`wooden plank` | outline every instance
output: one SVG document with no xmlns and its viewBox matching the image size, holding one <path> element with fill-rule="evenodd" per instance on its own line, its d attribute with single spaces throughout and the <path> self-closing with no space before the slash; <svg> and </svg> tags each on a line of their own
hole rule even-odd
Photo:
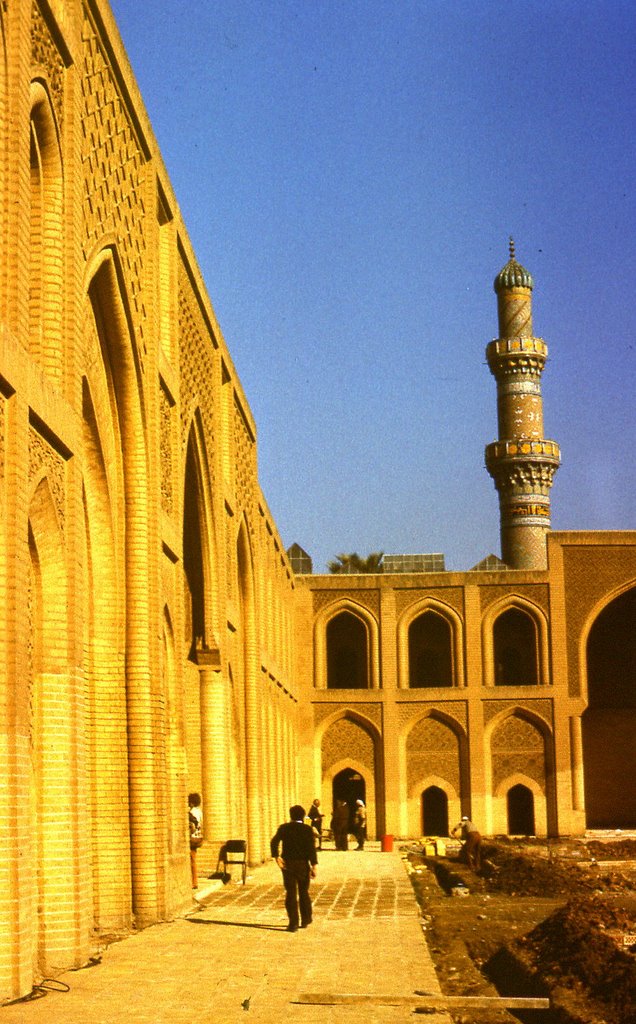
<svg viewBox="0 0 636 1024">
<path fill-rule="evenodd" d="M 345 993 L 303 993 L 291 1002 L 304 1004 L 323 1005 L 340 1005 L 369 1004 L 409 1006 L 425 1008 L 456 1009 L 495 1009 L 500 1008 L 523 1009 L 549 1009 L 550 999 L 542 997 L 481 996 L 446 995 L 417 992 L 410 996 Z"/>
</svg>

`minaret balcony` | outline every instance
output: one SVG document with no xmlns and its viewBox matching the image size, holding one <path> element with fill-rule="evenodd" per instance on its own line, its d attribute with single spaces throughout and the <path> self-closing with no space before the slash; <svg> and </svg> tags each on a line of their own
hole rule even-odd
<svg viewBox="0 0 636 1024">
<path fill-rule="evenodd" d="M 486 465 L 497 462 L 513 461 L 532 459 L 549 462 L 560 465 L 560 450 L 558 444 L 551 440 L 532 440 L 528 438 L 518 438 L 510 440 L 501 440 L 493 442 L 487 446 L 485 451 Z"/>
<path fill-rule="evenodd" d="M 500 494 L 517 495 L 547 495 L 552 485 L 554 476 L 560 464 L 560 453 L 558 445 L 554 441 L 544 440 L 534 441 L 519 439 L 512 441 L 498 441 L 487 446 L 485 453 L 486 468 L 492 477 Z"/>
<path fill-rule="evenodd" d="M 489 367 L 493 375 L 497 377 L 540 374 L 543 370 L 548 356 L 548 346 L 542 339 L 531 337 L 510 337 L 491 341 L 486 348 L 486 356 Z"/>
</svg>

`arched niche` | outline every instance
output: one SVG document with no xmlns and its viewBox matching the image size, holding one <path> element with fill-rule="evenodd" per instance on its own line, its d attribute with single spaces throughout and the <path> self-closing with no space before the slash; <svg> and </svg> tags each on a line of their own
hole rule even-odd
<svg viewBox="0 0 636 1024">
<path fill-rule="evenodd" d="M 409 608 L 399 619 L 397 631 L 398 659 L 398 688 L 408 689 L 411 684 L 411 633 L 414 626 L 424 617 L 431 616 L 430 622 L 437 621 L 446 631 L 446 656 L 448 663 L 445 675 L 446 681 L 443 686 L 463 687 L 465 685 L 463 625 L 461 618 L 454 609 L 447 604 L 432 598 L 425 598 Z"/>
<path fill-rule="evenodd" d="M 544 612 L 540 607 L 518 596 L 511 596 L 494 603 L 487 611 L 483 618 L 482 626 L 483 681 L 485 686 L 506 685 L 504 686 L 528 685 L 531 678 L 535 681 L 532 685 L 547 685 L 550 681 L 548 623 Z M 519 637 L 523 638 L 525 655 L 532 667 L 516 678 L 526 680 L 516 683 L 505 681 L 498 668 L 497 660 L 498 654 L 505 644 L 507 634 L 511 636 L 511 641 L 515 639 L 515 625 L 520 628 Z M 501 627 L 502 622 L 504 627 L 510 625 L 509 634 Z M 497 640 L 497 629 L 502 633 L 501 641 Z M 532 643 L 532 650 L 527 646 Z M 512 654 L 509 659 L 512 664 Z M 511 643 L 511 649 L 515 646 Z"/>
<path fill-rule="evenodd" d="M 467 756 L 465 732 L 457 721 L 438 711 L 430 711 L 410 723 L 401 743 L 407 794 L 403 830 L 410 836 L 422 835 L 422 794 L 430 787 L 436 787 L 445 794 L 449 819 L 454 821 L 461 813 L 461 796 L 467 788 L 466 772 Z"/>
<path fill-rule="evenodd" d="M 40 78 L 31 82 L 30 139 L 30 185 L 29 284 L 29 347 L 31 356 L 53 380 L 59 381 L 62 375 L 64 354 L 60 330 L 63 318 L 64 289 L 63 284 L 63 180 L 62 159 L 58 129 L 46 82 Z"/>
<path fill-rule="evenodd" d="M 511 835 L 532 836 L 536 835 L 534 800 L 534 795 L 531 788 L 519 782 L 509 788 L 506 796 L 508 823 L 507 832 Z"/>
<path fill-rule="evenodd" d="M 365 644 L 365 660 L 367 668 L 367 687 L 373 689 L 379 688 L 379 632 L 377 620 L 367 609 L 353 601 L 345 598 L 327 605 L 317 616 L 314 626 L 314 681 L 316 687 L 326 689 L 328 685 L 328 651 L 327 632 L 330 623 L 342 615 L 352 616 L 358 622 L 357 629 L 366 631 Z M 364 636 L 360 631 L 359 636 Z"/>
<path fill-rule="evenodd" d="M 141 923 L 154 921 L 162 911 L 163 904 L 161 859 L 162 847 L 156 840 L 159 826 L 149 811 L 158 799 L 157 786 L 162 783 L 161 800 L 165 799 L 165 777 L 156 770 L 162 753 L 157 749 L 154 729 L 155 707 L 152 682 L 157 650 L 157 633 L 151 629 L 158 626 L 158 615 L 153 612 L 151 625 L 150 588 L 153 568 L 156 564 L 149 551 L 149 527 L 148 460 L 143 378 L 140 355 L 131 318 L 124 277 L 115 246 L 106 246 L 91 259 L 87 267 L 87 296 L 92 312 L 106 378 L 111 416 L 120 439 L 124 512 L 120 525 L 124 558 L 122 588 L 124 602 L 129 801 L 133 905 Z"/>
<path fill-rule="evenodd" d="M 555 820 L 554 773 L 554 755 L 552 734 L 547 723 L 543 719 L 524 708 L 512 707 L 494 717 L 485 730 L 485 741 L 489 756 L 487 760 L 487 782 L 486 807 L 490 820 L 485 830 L 499 834 L 508 834 L 508 791 L 517 784 L 527 786 L 534 795 L 536 835 L 545 835 L 552 831 Z"/>
<path fill-rule="evenodd" d="M 74 927 L 78 942 L 86 949 L 91 923 L 84 914 L 82 919 L 74 920 L 75 908 L 71 902 L 59 900 L 60 886 L 71 892 L 76 880 L 78 848 L 77 828 L 72 810 L 77 766 L 73 731 L 77 713 L 72 692 L 68 644 L 68 582 L 65 542 L 57 507 L 48 477 L 43 474 L 34 479 L 28 513 L 29 569 L 29 590 L 27 601 L 30 631 L 29 641 L 28 730 L 30 762 L 24 814 L 30 824 L 28 842 L 24 843 L 23 855 L 30 859 L 32 884 L 30 929 L 34 956 L 33 971 L 46 974 L 65 952 L 67 931 Z M 63 849 L 59 846 L 61 834 L 66 837 Z"/>
<path fill-rule="evenodd" d="M 192 660 L 196 660 L 196 650 L 216 645 L 215 635 L 216 575 L 214 569 L 216 565 L 211 481 L 203 425 L 198 410 L 193 417 L 187 439 L 183 493 L 183 553 L 184 583 L 186 602 L 186 654 Z"/>
<path fill-rule="evenodd" d="M 324 722 L 316 736 L 316 743 L 321 753 L 321 802 L 326 818 L 324 825 L 328 825 L 333 808 L 334 779 L 342 773 L 360 777 L 359 787 L 366 793 L 367 819 L 367 830 L 370 838 L 383 827 L 382 791 L 380 787 L 381 773 L 381 760 L 380 737 L 376 726 L 364 717 L 349 710 L 345 712 L 337 712 Z"/>
<path fill-rule="evenodd" d="M 636 587 L 632 586 L 618 594 L 612 595 L 596 613 L 585 635 L 583 675 L 587 705 L 582 717 L 582 734 L 586 820 L 588 828 L 636 828 L 636 787 L 625 785 L 625 780 L 633 778 L 636 767 L 636 747 L 633 739 L 636 734 Z"/>
</svg>

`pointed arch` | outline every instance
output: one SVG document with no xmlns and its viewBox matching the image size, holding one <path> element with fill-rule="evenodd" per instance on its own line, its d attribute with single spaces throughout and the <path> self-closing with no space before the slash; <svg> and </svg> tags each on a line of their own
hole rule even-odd
<svg viewBox="0 0 636 1024">
<path fill-rule="evenodd" d="M 166 762 L 168 785 L 167 803 L 170 811 L 167 819 L 168 833 L 168 851 L 173 856 L 183 852 L 183 808 L 185 804 L 187 788 L 184 711 L 182 702 L 179 698 L 177 683 L 177 647 L 172 617 L 167 603 L 163 608 L 161 646 L 161 675 L 165 714 L 165 731 L 167 739 Z"/>
<path fill-rule="evenodd" d="M 157 722 L 152 680 L 158 654 L 157 643 L 151 641 L 149 586 L 156 560 L 150 557 L 147 436 L 141 361 L 134 333 L 122 270 L 115 246 L 105 246 L 90 260 L 86 291 L 92 312 L 107 380 L 112 421 L 116 424 L 121 443 L 124 511 L 122 527 L 123 537 L 125 612 L 125 645 L 129 796 L 133 902 L 135 912 L 141 924 L 152 922 L 163 913 L 164 900 L 161 844 L 156 842 L 158 824 L 152 811 L 165 778 L 161 763 L 162 753 L 155 743 Z"/>
<path fill-rule="evenodd" d="M 32 877 L 35 882 L 32 898 L 32 925 L 35 972 L 45 972 L 65 954 L 57 945 L 70 927 L 78 881 L 78 838 L 77 819 L 73 812 L 74 779 L 77 768 L 73 755 L 73 739 L 77 726 L 77 708 L 72 696 L 68 644 L 68 581 L 64 538 L 48 476 L 41 476 L 35 483 L 29 506 L 28 520 L 30 563 L 30 667 L 29 732 L 31 763 L 28 803 L 32 825 L 25 855 L 32 858 Z M 85 918 L 81 923 L 81 934 L 75 933 L 87 948 L 89 924 Z M 59 900 L 60 886 L 74 896 L 67 901 Z"/>
<path fill-rule="evenodd" d="M 63 369 L 63 352 L 60 329 L 63 311 L 63 173 L 59 132 L 47 85 L 43 79 L 36 79 L 31 82 L 30 143 L 30 230 L 29 249 L 30 269 L 29 292 L 29 333 L 31 354 L 45 372 L 55 380 L 60 380 Z"/>
<path fill-rule="evenodd" d="M 431 786 L 436 786 L 447 795 L 449 817 L 454 820 L 461 814 L 462 797 L 468 793 L 467 766 L 468 762 L 467 739 L 465 730 L 456 719 L 437 709 L 428 709 L 408 723 L 400 738 L 400 757 L 403 764 L 403 776 L 406 780 L 406 799 L 403 811 L 402 831 L 412 836 L 420 834 L 422 793 Z"/>
<path fill-rule="evenodd" d="M 448 626 L 450 632 L 449 643 L 449 652 L 451 660 L 451 671 L 452 685 L 460 688 L 465 686 L 463 621 L 461 617 L 450 605 L 433 597 L 425 597 L 408 608 L 399 619 L 397 629 L 398 661 L 398 688 L 408 689 L 410 685 L 409 633 L 414 622 L 421 617 L 430 613 L 440 617 Z"/>
<path fill-rule="evenodd" d="M 376 690 L 379 686 L 380 671 L 379 664 L 379 626 L 376 618 L 367 608 L 348 598 L 341 598 L 321 609 L 316 618 L 314 625 L 314 681 L 316 688 L 326 689 L 328 684 L 328 655 L 327 632 L 330 623 L 340 614 L 349 614 L 362 624 L 366 632 L 366 657 L 368 688 Z"/>
<path fill-rule="evenodd" d="M 237 538 L 237 577 L 240 631 L 238 655 L 243 679 L 244 705 L 244 731 L 247 831 L 250 856 L 255 864 L 266 857 L 262 827 L 261 803 L 262 791 L 262 753 L 260 747 L 257 636 L 256 632 L 255 583 L 254 561 L 249 527 L 247 517 L 243 515 L 240 522 Z"/>
<path fill-rule="evenodd" d="M 554 790 L 554 754 L 552 730 L 545 720 L 528 709 L 520 706 L 511 706 L 493 717 L 485 728 L 484 741 L 489 755 L 486 760 L 488 830 L 497 834 L 506 834 L 508 829 L 508 813 L 507 794 L 512 787 L 519 784 L 529 788 L 534 796 L 535 825 L 536 835 L 547 835 L 556 829 L 556 806 Z"/>
<path fill-rule="evenodd" d="M 483 680 L 485 686 L 494 687 L 497 683 L 495 629 L 496 621 L 508 612 L 518 612 L 529 620 L 535 632 L 534 649 L 534 663 L 536 667 L 536 685 L 548 685 L 550 681 L 549 630 L 547 617 L 542 609 L 536 604 L 519 595 L 507 595 L 503 598 L 494 602 L 487 610 L 482 619 L 482 636 Z"/>
<path fill-rule="evenodd" d="M 615 589 L 597 604 L 583 631 L 585 656 L 581 666 L 581 673 L 587 705 L 581 719 L 586 825 L 591 828 L 632 828 L 636 826 L 636 795 L 632 787 L 625 787 L 624 780 L 633 777 L 636 766 L 634 735 L 636 728 L 636 584 L 632 583 Z"/>
<path fill-rule="evenodd" d="M 202 418 L 198 407 L 193 413 L 187 435 L 186 454 L 183 488 L 183 558 L 186 592 L 191 602 L 190 658 L 194 658 L 197 647 L 209 647 L 215 643 L 216 629 L 216 610 L 218 603 L 218 582 L 214 568 L 217 563 L 213 508 L 212 485 Z"/>
<path fill-rule="evenodd" d="M 320 727 L 315 746 L 320 752 L 321 801 L 327 815 L 332 805 L 334 779 L 342 773 L 348 771 L 357 775 L 363 780 L 366 797 L 368 834 L 372 835 L 383 828 L 381 740 L 377 726 L 362 714 L 351 708 L 340 709 L 327 717 Z"/>
<path fill-rule="evenodd" d="M 628 581 L 617 587 L 613 588 L 605 594 L 597 601 L 589 612 L 584 622 L 580 633 L 578 647 L 579 675 L 581 682 L 581 694 L 589 704 L 589 680 L 588 649 L 590 633 L 604 611 L 618 599 L 630 592 L 636 590 L 636 579 Z"/>
<path fill-rule="evenodd" d="M 128 789 L 128 752 L 124 738 L 128 727 L 126 693 L 125 654 L 126 650 L 124 572 L 123 536 L 120 526 L 124 509 L 121 458 L 117 458 L 116 425 L 104 413 L 109 411 L 105 377 L 93 372 L 96 398 L 87 377 L 82 380 L 82 426 L 84 541 L 84 557 L 86 581 L 84 615 L 84 672 L 86 683 L 87 802 L 89 810 L 93 891 L 93 911 L 95 926 L 105 931 L 130 927 L 132 911 L 130 896 L 130 851 Z"/>
<path fill-rule="evenodd" d="M 347 718 L 359 725 L 370 734 L 375 745 L 381 741 L 381 734 L 375 722 L 364 713 L 363 706 L 359 708 L 339 708 L 326 716 L 317 727 L 315 735 L 317 746 L 321 745 L 324 735 L 332 725 L 340 720 Z"/>
</svg>

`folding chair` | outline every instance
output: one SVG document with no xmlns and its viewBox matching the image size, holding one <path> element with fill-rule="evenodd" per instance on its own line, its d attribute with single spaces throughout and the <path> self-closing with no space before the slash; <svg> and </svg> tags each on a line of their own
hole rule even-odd
<svg viewBox="0 0 636 1024">
<path fill-rule="evenodd" d="M 219 851 L 219 856 L 217 864 L 217 871 L 218 873 L 220 863 L 224 865 L 224 874 L 228 873 L 228 865 L 240 865 L 242 869 L 242 882 L 244 885 L 246 881 L 247 865 L 246 853 L 247 847 L 247 840 L 242 840 L 234 839 L 226 841 Z"/>
</svg>

